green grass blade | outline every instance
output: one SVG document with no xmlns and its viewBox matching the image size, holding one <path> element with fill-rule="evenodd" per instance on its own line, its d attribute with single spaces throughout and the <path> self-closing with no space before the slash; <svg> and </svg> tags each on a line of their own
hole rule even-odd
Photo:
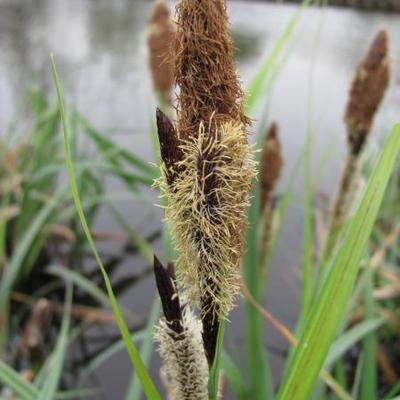
<svg viewBox="0 0 400 400">
<path fill-rule="evenodd" d="M 132 166 L 136 168 L 144 173 L 152 179 L 158 176 L 158 170 L 147 162 L 143 160 L 139 157 L 113 142 L 93 128 L 87 120 L 83 116 L 79 115 L 78 118 L 83 127 L 86 134 L 93 139 L 99 149 L 103 152 L 108 152 L 112 150 L 114 155 L 119 158 L 127 162 Z M 109 161 L 115 162 L 115 157 Z"/>
<path fill-rule="evenodd" d="M 313 288 L 313 268 L 312 270 L 313 262 L 313 212 L 312 208 L 313 196 L 312 188 L 311 145 L 312 140 L 311 133 L 307 134 L 305 153 L 304 156 L 304 224 L 303 263 L 303 277 L 302 281 L 303 285 L 302 296 L 302 315 L 305 319 L 311 304 Z"/>
<path fill-rule="evenodd" d="M 71 308 L 72 304 L 73 286 L 71 282 L 67 282 L 65 302 L 65 309 L 62 320 L 61 328 L 55 349 L 51 357 L 50 367 L 46 379 L 38 397 L 42 400 L 53 400 L 55 396 L 61 375 L 64 363 L 68 341 L 68 335 L 70 324 Z"/>
<path fill-rule="evenodd" d="M 280 55 L 292 36 L 293 31 L 304 7 L 307 7 L 313 0 L 303 0 L 302 7 L 298 10 L 296 12 L 287 25 L 284 31 L 277 41 L 270 55 L 266 59 L 249 85 L 247 89 L 246 106 L 246 113 L 251 115 L 255 106 L 263 95 L 264 95 L 268 80 L 272 73 Z"/>
<path fill-rule="evenodd" d="M 377 357 L 376 359 L 377 351 L 376 335 L 374 331 L 371 331 L 363 340 L 363 346 L 362 346 L 364 358 L 364 362 L 361 383 L 361 388 L 360 395 L 363 400 L 375 400 L 377 395 Z M 366 282 L 364 299 L 365 309 L 365 318 L 372 318 L 375 313 L 375 308 L 373 296 L 373 282 L 374 274 L 371 267 L 367 266 L 366 273 Z"/>
<path fill-rule="evenodd" d="M 363 366 L 363 362 L 364 358 L 362 353 L 361 353 L 357 363 L 353 385 L 352 389 L 351 394 L 354 399 L 358 399 L 359 397 L 360 388 L 362 373 Z"/>
<path fill-rule="evenodd" d="M 51 216 L 56 207 L 59 205 L 62 198 L 67 192 L 67 187 L 59 190 L 55 197 L 43 206 L 30 224 L 25 233 L 19 242 L 17 248 L 12 257 L 9 261 L 0 283 L 0 310 L 4 309 L 4 307 L 14 284 L 19 276 L 20 272 L 24 265 L 24 261 L 28 255 L 32 246 L 37 238 L 38 234 Z"/>
<path fill-rule="evenodd" d="M 6 386 L 13 390 L 21 399 L 26 400 L 34 400 L 38 399 L 39 392 L 36 387 L 22 378 L 16 371 L 0 360 L 0 381 Z"/>
<path fill-rule="evenodd" d="M 47 270 L 48 273 L 74 283 L 77 286 L 86 292 L 104 306 L 109 307 L 110 305 L 110 301 L 106 293 L 101 290 L 97 285 L 83 275 L 75 271 L 60 266 L 52 265 Z"/>
<path fill-rule="evenodd" d="M 129 225 L 124 217 L 113 207 L 111 207 L 111 211 L 113 215 L 116 220 L 122 227 L 129 238 L 133 245 L 135 245 L 139 252 L 144 258 L 151 266 L 154 261 L 154 251 L 152 247 L 147 240 L 146 240 L 134 229 Z"/>
<path fill-rule="evenodd" d="M 54 58 L 55 57 L 51 56 L 52 74 L 56 89 L 60 110 L 64 134 L 64 139 L 66 154 L 68 174 L 72 193 L 76 207 L 82 226 L 90 247 L 101 270 L 105 283 L 115 317 L 131 361 L 137 373 L 142 385 L 144 392 L 148 399 L 155 400 L 162 399 L 140 357 L 138 350 L 132 341 L 130 333 L 123 316 L 116 298 L 113 291 L 112 286 L 94 242 L 82 207 L 80 198 L 72 160 L 67 123 L 65 114 L 63 98 L 57 74 Z"/>
<path fill-rule="evenodd" d="M 146 326 L 145 335 L 140 352 L 142 359 L 146 366 L 149 365 L 153 349 L 153 335 L 155 326 L 160 315 L 161 309 L 161 302 L 157 296 L 154 301 Z M 128 400 L 140 400 L 141 393 L 138 376 L 135 374 L 132 379 L 129 386 L 127 393 L 128 394 L 124 397 Z"/>
<path fill-rule="evenodd" d="M 210 370 L 209 383 L 209 400 L 218 400 L 218 392 L 219 376 L 221 361 L 221 356 L 223 345 L 224 336 L 225 328 L 225 321 L 220 321 L 215 354 L 215 358 L 212 366 Z"/>
<path fill-rule="evenodd" d="M 333 343 L 326 360 L 324 365 L 325 369 L 330 369 L 331 366 L 337 361 L 351 348 L 359 341 L 365 337 L 365 336 L 374 331 L 384 324 L 386 320 L 379 318 L 372 318 L 362 322 L 353 327 L 342 335 L 337 339 Z"/>
<path fill-rule="evenodd" d="M 359 270 L 360 262 L 370 235 L 389 179 L 397 158 L 400 145 L 400 124 L 396 124 L 393 129 L 384 147 L 380 158 L 372 175 L 369 180 L 358 209 L 348 226 L 345 236 L 333 261 L 333 265 L 321 291 L 311 309 L 298 345 L 291 360 L 286 377 L 281 387 L 278 400 L 304 400 L 308 398 L 326 357 L 331 343 L 336 333 L 347 304 Z"/>
<path fill-rule="evenodd" d="M 221 358 L 221 368 L 229 384 L 235 395 L 237 400 L 246 400 L 248 397 L 247 388 L 240 370 L 230 356 L 224 351 Z"/>
<path fill-rule="evenodd" d="M 125 349 L 123 338 L 113 343 L 103 350 L 92 359 L 84 368 L 81 373 L 80 382 L 82 382 L 93 372 L 108 360 L 116 354 L 121 351 Z M 131 340 L 138 344 L 144 340 L 146 336 L 146 331 L 145 330 L 139 331 L 131 335 Z"/>
<path fill-rule="evenodd" d="M 392 397 L 396 395 L 400 392 L 400 382 L 399 382 L 395 385 L 394 385 L 387 395 L 382 399 L 385 400 L 394 400 L 398 399 L 399 400 L 400 398 L 399 396 L 395 397 Z"/>
</svg>

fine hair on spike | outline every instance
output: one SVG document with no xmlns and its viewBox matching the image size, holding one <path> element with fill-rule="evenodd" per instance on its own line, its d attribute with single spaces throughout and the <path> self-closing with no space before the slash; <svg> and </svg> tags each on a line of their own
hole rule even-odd
<svg viewBox="0 0 400 400">
<path fill-rule="evenodd" d="M 156 0 L 154 6 L 152 14 L 148 25 L 147 36 L 147 40 L 149 51 L 149 61 L 154 87 L 161 97 L 162 101 L 166 104 L 172 104 L 171 94 L 174 84 L 173 62 L 171 58 L 171 50 L 176 28 L 169 11 L 168 5 L 166 0 Z"/>
<path fill-rule="evenodd" d="M 155 334 L 155 339 L 159 344 L 159 353 L 164 362 L 164 371 L 168 384 L 170 400 L 208 400 L 208 367 L 203 345 L 201 333 L 202 327 L 201 323 L 190 310 L 189 307 L 185 307 L 183 314 L 182 331 L 178 336 L 163 317 L 160 321 Z"/>
<path fill-rule="evenodd" d="M 350 150 L 354 155 L 358 155 L 362 149 L 364 145 L 371 128 L 374 116 L 382 100 L 389 81 L 389 65 L 388 42 L 388 36 L 386 30 L 380 30 L 376 36 L 367 54 L 358 67 L 353 81 L 345 114 L 345 120 L 348 131 L 348 141 Z"/>
<path fill-rule="evenodd" d="M 169 203 L 166 212 L 166 218 L 174 223 L 172 231 L 178 252 L 177 271 L 192 305 L 198 305 L 198 300 L 204 298 L 212 298 L 212 304 L 202 303 L 209 309 L 201 308 L 202 317 L 211 310 L 214 319 L 225 318 L 233 306 L 234 299 L 239 290 L 239 266 L 244 248 L 244 231 L 247 225 L 246 218 L 246 210 L 249 204 L 249 194 L 251 187 L 251 182 L 255 175 L 255 167 L 246 132 L 240 124 L 225 123 L 211 137 L 201 124 L 198 136 L 187 140 L 181 147 L 185 158 L 178 164 L 182 171 L 167 192 Z"/>
<path fill-rule="evenodd" d="M 178 132 L 181 138 L 185 139 L 198 134 L 201 123 L 205 124 L 205 131 L 211 133 L 209 123 L 213 114 L 216 128 L 221 123 L 229 121 L 248 125 L 250 121 L 243 113 L 243 93 L 235 69 L 233 54 L 233 45 L 229 29 L 226 0 L 181 0 L 176 8 L 177 32 L 175 38 L 175 81 L 180 89 L 178 96 Z"/>
</svg>

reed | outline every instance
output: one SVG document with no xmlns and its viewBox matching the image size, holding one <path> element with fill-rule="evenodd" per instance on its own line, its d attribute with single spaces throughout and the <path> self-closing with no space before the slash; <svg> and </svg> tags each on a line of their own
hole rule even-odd
<svg viewBox="0 0 400 400">
<path fill-rule="evenodd" d="M 355 200 L 359 191 L 361 179 L 361 154 L 371 130 L 374 118 L 383 98 L 389 82 L 389 62 L 388 37 L 385 30 L 380 30 L 374 39 L 367 54 L 358 67 L 354 76 L 345 113 L 345 121 L 347 129 L 347 138 L 348 152 L 343 169 L 331 212 L 330 233 L 326 249 L 328 256 L 333 249 L 340 231 L 350 216 Z"/>
</svg>

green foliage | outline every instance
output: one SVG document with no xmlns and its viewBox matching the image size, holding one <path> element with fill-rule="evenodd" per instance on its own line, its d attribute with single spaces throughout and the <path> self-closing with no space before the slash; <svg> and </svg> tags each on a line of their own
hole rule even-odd
<svg viewBox="0 0 400 400">
<path fill-rule="evenodd" d="M 318 375 L 335 334 L 358 273 L 361 259 L 378 213 L 388 180 L 395 164 L 400 146 L 400 125 L 395 125 L 386 143 L 380 158 L 369 181 L 357 211 L 346 230 L 346 234 L 338 251 L 335 255 L 326 280 L 311 309 L 305 324 L 304 330 L 300 338 L 299 344 L 290 363 L 286 377 L 281 387 L 279 400 L 294 399 L 298 400 L 307 399 Z"/>
<path fill-rule="evenodd" d="M 57 93 L 64 134 L 64 140 L 68 173 L 72 194 L 81 223 L 90 247 L 101 270 L 105 282 L 108 295 L 110 299 L 112 308 L 116 318 L 118 326 L 121 332 L 128 354 L 141 382 L 144 391 L 147 397 L 152 400 L 162 399 L 148 373 L 136 347 L 130 337 L 130 333 L 125 321 L 117 300 L 113 291 L 111 283 L 94 242 L 82 207 L 71 154 L 71 148 L 69 140 L 69 134 L 63 99 L 55 65 L 54 58 L 51 58 L 52 66 L 52 73 Z"/>
</svg>

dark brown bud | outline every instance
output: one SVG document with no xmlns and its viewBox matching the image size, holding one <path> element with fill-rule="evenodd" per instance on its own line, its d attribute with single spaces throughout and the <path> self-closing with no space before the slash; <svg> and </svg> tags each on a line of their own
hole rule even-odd
<svg viewBox="0 0 400 400">
<path fill-rule="evenodd" d="M 165 318 L 169 326 L 175 333 L 179 334 L 183 332 L 182 319 L 182 314 L 179 297 L 175 286 L 174 277 L 174 267 L 172 263 L 169 263 L 166 270 L 156 256 L 154 256 L 154 271 L 157 287 L 160 297 Z"/>
<path fill-rule="evenodd" d="M 180 142 L 175 129 L 173 125 L 166 115 L 161 110 L 157 108 L 156 114 L 157 126 L 160 148 L 161 157 L 164 163 L 166 176 L 168 184 L 171 185 L 173 182 L 177 172 L 177 163 L 182 160 L 183 154 L 180 146 Z"/>
</svg>

